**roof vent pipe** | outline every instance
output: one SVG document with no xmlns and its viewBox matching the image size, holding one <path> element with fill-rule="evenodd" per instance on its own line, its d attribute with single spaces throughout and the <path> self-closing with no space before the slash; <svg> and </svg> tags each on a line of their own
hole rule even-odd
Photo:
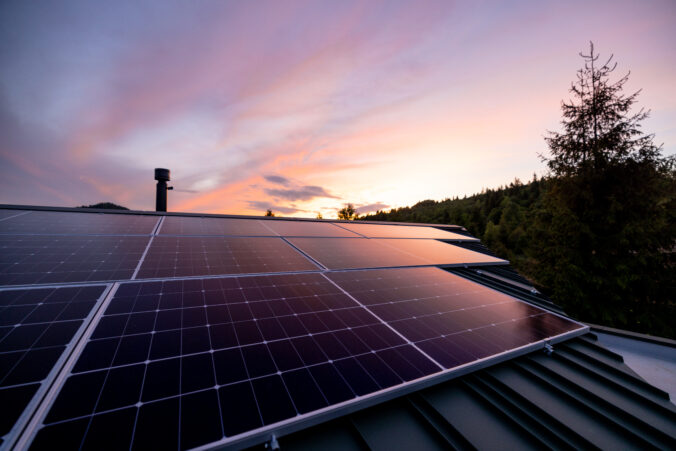
<svg viewBox="0 0 676 451">
<path fill-rule="evenodd" d="M 167 191 L 173 189 L 173 187 L 168 187 L 166 182 L 170 180 L 170 172 L 168 169 L 160 168 L 155 168 L 155 180 L 157 180 L 156 197 L 156 211 L 161 212 L 167 212 Z"/>
</svg>

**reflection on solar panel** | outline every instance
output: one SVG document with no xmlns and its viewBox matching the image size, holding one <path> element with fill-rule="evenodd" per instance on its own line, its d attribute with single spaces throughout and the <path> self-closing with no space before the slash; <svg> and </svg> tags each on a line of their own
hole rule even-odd
<svg viewBox="0 0 676 451">
<path fill-rule="evenodd" d="M 276 236 L 276 234 L 262 224 L 261 220 L 245 219 L 220 218 L 186 217 L 174 216 L 166 216 L 160 230 L 160 235 L 217 235 L 250 236 Z"/>
<path fill-rule="evenodd" d="M 474 241 L 478 241 L 474 238 L 470 237 L 432 227 L 416 226 L 407 226 L 371 224 L 365 224 L 349 222 L 340 222 L 340 226 L 369 238 L 416 238 L 439 239 L 453 240 Z"/>
<path fill-rule="evenodd" d="M 268 220 L 263 223 L 280 236 L 291 237 L 313 236 L 320 237 L 357 237 L 358 235 L 335 225 L 326 222 L 292 221 Z"/>
<path fill-rule="evenodd" d="M 380 239 L 365 239 L 361 238 L 347 239 L 295 238 L 289 238 L 289 242 L 329 269 L 351 269 L 408 266 L 483 264 L 507 263 L 506 261 L 434 240 Z"/>
<path fill-rule="evenodd" d="M 389 239 L 377 240 L 383 244 L 395 248 L 400 251 L 419 257 L 434 265 L 455 265 L 478 264 L 507 264 L 508 262 L 504 260 L 447 243 L 434 240 Z"/>
<path fill-rule="evenodd" d="M 0 222 L 0 233 L 19 234 L 108 234 L 112 235 L 151 234 L 158 221 L 159 216 L 143 215 L 111 214 L 44 211 L 35 211 L 27 214 L 14 217 Z"/>
<path fill-rule="evenodd" d="M 480 359 L 583 328 L 583 326 L 517 300 L 506 295 L 436 268 L 410 268 L 400 269 L 327 273 L 328 277 L 380 318 L 446 368 L 453 368 Z"/>
<path fill-rule="evenodd" d="M 316 266 L 281 239 L 270 237 L 186 237 L 156 236 L 153 241 L 136 278 L 157 278 L 231 274 L 282 272 L 317 270 Z"/>
<path fill-rule="evenodd" d="M 185 449 L 227 439 L 240 434 L 437 372 L 439 368 L 320 274 L 307 274 L 123 284 L 111 302 L 47 415 L 33 445 L 37 449 L 53 447 L 56 440 L 64 447 L 93 447 L 136 448 Z"/>
<path fill-rule="evenodd" d="M 103 291 L 104 286 L 90 286 L 81 288 L 37 289 L 28 289 L 0 291 L 0 404 L 2 411 L 0 426 L 0 445 L 6 440 L 13 426 L 50 373 L 66 347 L 82 324 Z"/>
<path fill-rule="evenodd" d="M 114 280 L 131 278 L 150 238 L 146 236 L 51 236 L 29 235 L 1 235 L 0 240 L 0 285 L 10 285 Z"/>
<path fill-rule="evenodd" d="M 345 239 L 298 238 L 289 238 L 289 242 L 329 269 L 373 268 L 391 266 L 406 266 L 427 265 L 429 262 L 413 255 L 403 253 L 393 248 L 383 245 L 377 240 L 371 240 L 363 238 Z"/>
</svg>

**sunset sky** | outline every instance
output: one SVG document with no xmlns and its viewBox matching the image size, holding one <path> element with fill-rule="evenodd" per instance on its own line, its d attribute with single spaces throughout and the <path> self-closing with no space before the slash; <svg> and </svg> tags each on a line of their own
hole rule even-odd
<svg viewBox="0 0 676 451">
<path fill-rule="evenodd" d="M 422 200 L 462 196 L 546 172 L 538 154 L 548 151 L 542 136 L 559 127 L 561 105 L 591 39 L 603 57 L 615 53 L 618 77 L 631 70 L 628 92 L 643 88 L 638 104 L 653 111 L 643 127 L 664 145 L 664 155 L 676 154 L 676 1 L 524 1 L 520 2 L 388 1 L 115 1 L 3 1 L 0 5 L 0 203 L 69 206 L 111 201 L 133 209 L 154 210 L 153 167 L 170 168 L 175 191 L 169 193 L 169 211 L 245 214 L 263 214 L 268 207 L 283 216 L 332 217 L 347 201 L 356 205 L 360 213 L 414 204 Z"/>
</svg>

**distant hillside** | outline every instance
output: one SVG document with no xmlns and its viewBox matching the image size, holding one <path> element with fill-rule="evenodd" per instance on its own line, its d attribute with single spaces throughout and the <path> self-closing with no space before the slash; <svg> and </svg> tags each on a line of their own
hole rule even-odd
<svg viewBox="0 0 676 451">
<path fill-rule="evenodd" d="M 85 205 L 77 207 L 78 208 L 89 208 L 102 209 L 123 210 L 129 210 L 128 208 L 109 202 L 101 202 L 103 203 L 99 203 L 86 206 Z"/>
<path fill-rule="evenodd" d="M 452 224 L 463 226 L 499 256 L 509 260 L 516 269 L 544 293 L 550 296 L 571 315 L 584 321 L 666 337 L 676 338 L 673 322 L 676 312 L 674 301 L 674 252 L 668 245 L 661 248 L 663 257 L 654 259 L 655 265 L 643 265 L 641 261 L 633 262 L 630 254 L 626 257 L 612 257 L 621 246 L 610 236 L 604 250 L 598 242 L 590 255 L 577 238 L 581 226 L 574 225 L 553 244 L 542 239 L 543 231 L 552 234 L 543 218 L 548 216 L 547 193 L 557 179 L 534 179 L 525 184 L 517 179 L 507 186 L 486 190 L 470 197 L 447 199 L 442 201 L 424 200 L 412 206 L 395 209 L 389 212 L 378 212 L 358 218 L 364 220 Z M 674 231 L 673 215 L 670 206 L 674 204 L 674 190 L 669 188 L 663 202 L 663 219 L 652 221 L 659 230 L 649 232 L 673 241 Z M 578 279 L 561 280 L 563 276 L 552 262 L 561 260 L 561 255 L 576 255 L 582 263 L 570 263 L 572 271 L 580 273 Z M 588 288 L 589 284 L 603 284 L 610 287 L 604 294 L 604 302 L 598 302 L 598 294 Z M 561 288 L 562 284 L 578 291 L 582 302 L 577 301 Z M 604 260 L 596 258 L 599 254 L 612 256 Z M 586 264 L 591 259 L 594 265 L 591 272 Z M 640 285 L 632 292 L 628 287 Z M 549 284 L 556 279 L 556 288 Z"/>
</svg>

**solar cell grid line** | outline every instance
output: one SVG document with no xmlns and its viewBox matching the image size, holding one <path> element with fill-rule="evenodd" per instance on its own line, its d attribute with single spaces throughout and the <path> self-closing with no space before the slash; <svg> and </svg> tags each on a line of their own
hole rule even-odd
<svg viewBox="0 0 676 451">
<path fill-rule="evenodd" d="M 279 237 L 191 237 L 155 236 L 136 277 L 137 279 L 238 274 L 282 272 L 313 271 L 319 269 L 315 265 Z"/>
<path fill-rule="evenodd" d="M 227 444 L 286 422 L 296 422 L 323 410 L 439 372 L 439 368 L 319 273 L 294 274 L 122 283 L 92 332 L 38 428 L 31 449 L 44 449 L 59 440 L 66 446 L 94 446 L 114 435 L 117 447 L 137 449 L 150 446 L 183 449 L 207 445 Z"/>
<path fill-rule="evenodd" d="M 386 270 L 331 272 L 325 274 L 354 298 L 377 315 L 447 369 L 451 369 L 539 342 L 555 339 L 565 334 L 585 332 L 586 326 L 544 310 L 437 268 L 406 268 Z"/>
<path fill-rule="evenodd" d="M 63 288 L 0 289 L 0 404 L 3 410 L 0 425 L 0 444 L 11 446 L 57 373 L 66 356 L 68 347 L 81 332 L 83 325 L 104 293 L 107 285 L 93 285 Z"/>
<path fill-rule="evenodd" d="M 358 237 L 357 234 L 328 222 L 304 221 L 278 220 L 263 220 L 262 223 L 274 232 L 280 236 L 287 237 Z"/>
<path fill-rule="evenodd" d="M 165 217 L 163 215 L 158 221 L 150 239 L 147 244 L 143 253 L 140 258 L 134 271 L 131 277 L 132 280 L 136 279 L 142 265 L 153 241 L 164 221 Z"/>
<path fill-rule="evenodd" d="M 254 219 L 200 217 L 180 216 L 166 216 L 159 233 L 161 235 L 211 236 L 277 236 L 274 232 L 267 228 L 260 220 Z"/>
<path fill-rule="evenodd" d="M 94 236 L 0 235 L 0 285 L 50 284 L 80 282 L 94 282 L 125 279 L 129 279 L 133 273 L 150 237 L 146 236 L 116 236 L 110 235 Z"/>
<path fill-rule="evenodd" d="M 296 246 L 286 238 L 285 237 L 281 237 L 282 241 L 283 240 L 290 246 L 319 268 L 319 269 L 323 271 L 328 269 L 322 264 L 322 263 L 316 260 L 306 253 L 301 249 Z"/>
<path fill-rule="evenodd" d="M 394 332 L 403 339 L 407 342 L 419 352 L 424 355 L 437 366 L 441 369 L 444 369 L 443 365 L 440 364 L 424 351 L 416 346 L 410 339 L 405 336 L 383 319 L 382 313 L 375 311 L 371 308 L 372 309 L 366 309 L 370 312 L 380 321 L 387 326 Z M 363 307 L 363 306 L 357 299 L 352 296 L 339 285 L 330 278 L 323 274 L 323 276 L 337 287 L 344 293 L 359 303 L 359 305 Z"/>
<path fill-rule="evenodd" d="M 32 211 L 31 214 L 14 217 L 0 223 L 0 233 L 5 234 L 83 235 L 87 234 L 100 235 L 150 235 L 159 218 L 153 215 L 75 212 L 43 211 Z"/>
<path fill-rule="evenodd" d="M 0 210 L 0 221 L 3 221 L 13 217 L 22 215 L 30 213 L 30 211 L 18 210 Z"/>
<path fill-rule="evenodd" d="M 385 224 L 367 224 L 348 222 L 338 223 L 341 227 L 369 238 L 398 238 L 439 239 L 469 241 L 478 241 L 478 239 L 459 234 L 429 226 L 399 225 Z"/>
</svg>

